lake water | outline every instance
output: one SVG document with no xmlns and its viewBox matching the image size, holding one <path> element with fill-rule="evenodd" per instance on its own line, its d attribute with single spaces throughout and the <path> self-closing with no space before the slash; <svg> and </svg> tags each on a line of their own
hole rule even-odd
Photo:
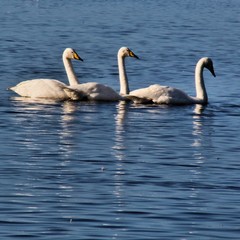
<svg viewBox="0 0 240 240">
<path fill-rule="evenodd" d="M 0 0 L 0 70 L 0 140 L 1 144 L 0 153 L 0 235 L 1 239 L 39 239 L 43 240 L 76 239 L 108 239 L 125 240 L 168 239 L 185 240 L 240 239 L 240 233 L 240 96 L 240 30 L 239 14 L 240 0 L 165 1 L 157 0 L 88 1 Z M 61 59 L 62 51 L 67 47 L 73 47 L 85 61 L 73 63 L 80 82 L 95 81 L 106 84 L 119 91 L 118 71 L 116 53 L 121 46 L 129 46 L 142 60 L 127 59 L 127 70 L 131 90 L 155 83 L 177 87 L 195 96 L 194 75 L 195 65 L 199 58 L 208 56 L 213 59 L 216 75 L 216 79 L 206 70 L 204 76 L 210 104 L 203 107 L 197 105 L 180 107 L 149 105 L 137 105 L 123 102 L 115 103 L 28 101 L 5 89 L 24 80 L 38 78 L 53 78 L 68 83 Z"/>
</svg>

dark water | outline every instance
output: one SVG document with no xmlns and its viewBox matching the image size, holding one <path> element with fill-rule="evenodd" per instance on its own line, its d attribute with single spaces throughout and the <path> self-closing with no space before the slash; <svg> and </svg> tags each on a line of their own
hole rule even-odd
<svg viewBox="0 0 240 240">
<path fill-rule="evenodd" d="M 239 12 L 240 4 L 239 0 L 165 1 L 144 0 L 102 1 L 54 1 L 36 0 L 10 1 L 2 0 L 0 4 L 0 70 L 0 143 L 0 181 L 1 185 L 0 200 L 0 239 L 126 239 L 130 240 L 165 239 L 193 240 L 204 239 L 239 239 L 240 235 L 240 131 L 239 127 L 240 109 L 240 57 L 240 33 Z M 57 79 L 67 82 L 61 59 L 62 51 L 67 47 L 73 47 L 85 61 L 73 63 L 80 82 L 97 81 L 119 89 L 116 53 L 121 46 L 128 46 L 140 57 L 141 61 L 127 59 L 127 68 L 131 90 L 155 83 L 174 86 L 182 89 L 194 96 L 194 67 L 199 58 L 207 55 L 213 59 L 217 76 L 215 80 L 207 70 L 204 75 L 210 103 L 206 107 L 196 106 L 177 107 L 127 104 L 123 103 L 52 102 L 26 101 L 5 89 L 27 79 L 44 77 Z"/>
</svg>

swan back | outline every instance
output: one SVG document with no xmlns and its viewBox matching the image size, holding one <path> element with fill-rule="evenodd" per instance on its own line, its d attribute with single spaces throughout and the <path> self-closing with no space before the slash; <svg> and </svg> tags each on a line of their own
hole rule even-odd
<svg viewBox="0 0 240 240">
<path fill-rule="evenodd" d="M 123 98 L 111 88 L 105 85 L 95 82 L 87 82 L 89 83 L 84 83 L 72 86 L 71 85 L 68 89 L 68 92 L 65 91 L 71 99 L 73 99 L 70 94 L 71 94 L 75 92 L 80 92 L 81 97 L 82 96 L 85 96 L 86 99 L 96 101 L 114 101 L 123 100 Z"/>
<path fill-rule="evenodd" d="M 13 87 L 9 88 L 11 90 L 15 92 L 19 95 L 23 97 L 37 98 L 56 99 L 60 100 L 64 100 L 70 98 L 65 94 L 66 93 L 62 90 L 67 87 L 67 85 L 57 80 L 51 79 L 35 79 L 31 80 L 28 80 L 21 82 L 17 85 Z"/>
</svg>

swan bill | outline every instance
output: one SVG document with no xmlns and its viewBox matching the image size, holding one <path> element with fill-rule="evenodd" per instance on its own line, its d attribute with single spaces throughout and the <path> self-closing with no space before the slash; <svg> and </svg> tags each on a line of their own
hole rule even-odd
<svg viewBox="0 0 240 240">
<path fill-rule="evenodd" d="M 75 50 L 73 52 L 73 57 L 76 61 L 77 60 L 83 61 L 83 59 L 79 56 Z"/>
<path fill-rule="evenodd" d="M 214 77 L 216 77 L 216 76 L 213 66 L 209 68 L 210 73 L 211 72 Z"/>
<path fill-rule="evenodd" d="M 129 56 L 134 58 L 139 59 L 139 57 L 135 54 L 133 54 L 135 53 L 130 50 L 129 52 Z"/>
</svg>

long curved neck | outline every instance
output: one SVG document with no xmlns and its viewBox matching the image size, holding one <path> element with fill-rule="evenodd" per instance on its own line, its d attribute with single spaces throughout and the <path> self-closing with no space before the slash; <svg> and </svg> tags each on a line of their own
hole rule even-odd
<svg viewBox="0 0 240 240">
<path fill-rule="evenodd" d="M 118 54 L 118 64 L 119 72 L 120 88 L 120 95 L 125 95 L 129 94 L 129 88 L 127 76 L 125 68 L 125 59 L 124 57 L 120 55 L 120 57 Z"/>
<path fill-rule="evenodd" d="M 79 84 L 78 78 L 77 77 L 74 71 L 71 60 L 63 56 L 63 61 L 66 72 L 69 82 L 70 86 L 73 85 Z"/>
<path fill-rule="evenodd" d="M 195 78 L 196 94 L 196 98 L 200 100 L 204 103 L 206 103 L 208 102 L 208 98 L 204 82 L 203 75 L 203 67 L 204 69 L 203 62 L 201 61 L 199 61 L 196 66 L 195 73 Z"/>
</svg>

